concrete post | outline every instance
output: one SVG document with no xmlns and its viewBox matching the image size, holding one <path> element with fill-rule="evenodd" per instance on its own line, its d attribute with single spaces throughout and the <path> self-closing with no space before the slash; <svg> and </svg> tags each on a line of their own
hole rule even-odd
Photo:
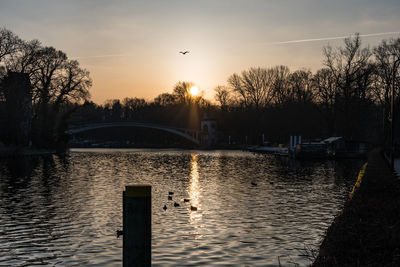
<svg viewBox="0 0 400 267">
<path fill-rule="evenodd" d="M 151 266 L 151 185 L 136 185 L 134 186 L 126 186 L 126 191 L 123 192 L 123 266 Z"/>
</svg>

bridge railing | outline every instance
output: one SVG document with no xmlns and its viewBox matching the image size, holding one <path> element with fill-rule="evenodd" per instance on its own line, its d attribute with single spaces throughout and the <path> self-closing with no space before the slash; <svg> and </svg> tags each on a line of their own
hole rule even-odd
<svg viewBox="0 0 400 267">
<path fill-rule="evenodd" d="M 75 134 L 81 132 L 102 128 L 113 127 L 139 127 L 156 129 L 172 133 L 183 137 L 190 141 L 195 143 L 200 144 L 199 138 L 201 135 L 199 131 L 193 129 L 177 128 L 158 124 L 152 123 L 139 122 L 129 121 L 119 121 L 115 122 L 104 122 L 84 124 L 79 125 L 70 127 L 65 133 L 71 134 Z"/>
</svg>

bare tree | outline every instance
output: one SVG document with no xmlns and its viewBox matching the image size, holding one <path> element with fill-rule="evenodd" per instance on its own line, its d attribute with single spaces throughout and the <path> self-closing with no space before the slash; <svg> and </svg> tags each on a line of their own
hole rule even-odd
<svg viewBox="0 0 400 267">
<path fill-rule="evenodd" d="M 218 86 L 213 90 L 215 91 L 215 95 L 214 97 L 221 107 L 222 110 L 227 110 L 227 109 L 231 103 L 231 97 L 229 89 L 225 86 Z"/>
<path fill-rule="evenodd" d="M 240 100 L 239 100 L 242 105 L 247 108 L 251 106 L 251 101 L 249 96 L 247 92 L 242 86 L 241 81 L 241 77 L 237 74 L 235 73 L 228 78 L 228 83 L 232 88 L 233 92 L 237 95 Z"/>
<path fill-rule="evenodd" d="M 18 36 L 17 36 L 12 32 L 11 31 L 4 28 L 0 28 L 0 63 L 7 57 L 11 56 L 19 50 L 19 45 L 21 41 Z"/>
<path fill-rule="evenodd" d="M 43 105 L 47 105 L 54 94 L 54 92 L 57 88 L 58 78 L 62 73 L 67 60 L 67 57 L 65 53 L 56 49 L 52 47 L 42 47 L 37 53 L 38 56 L 37 69 L 33 74 L 33 83 L 35 87 L 34 94 L 39 104 Z"/>
<path fill-rule="evenodd" d="M 359 104 L 363 104 L 369 94 L 371 77 L 372 71 L 370 59 L 371 59 L 371 52 L 368 47 L 364 48 L 361 47 L 361 40 L 358 33 L 352 38 L 345 38 L 345 46 L 335 49 L 329 46 L 324 48 L 324 53 L 325 57 L 324 64 L 331 72 L 334 78 L 338 95 L 336 100 L 339 101 L 341 109 L 343 113 L 343 131 L 346 136 L 350 137 L 354 135 L 357 130 L 354 126 L 355 121 L 362 118 L 355 118 L 356 111 L 359 111 Z"/>
<path fill-rule="evenodd" d="M 272 81 L 272 72 L 268 69 L 257 67 L 259 68 L 251 68 L 247 70 L 242 71 L 241 76 L 234 74 L 228 78 L 228 83 L 232 88 L 234 92 L 240 96 L 243 103 L 245 107 L 254 107 L 257 109 L 265 107 L 270 104 L 273 98 Z"/>
<path fill-rule="evenodd" d="M 25 41 L 20 39 L 10 31 L 5 29 L 0 29 L 0 64 L 3 70 L 3 75 L 9 72 L 28 73 L 32 86 L 33 120 L 34 132 L 37 134 L 36 139 L 45 146 L 50 146 L 54 145 L 53 140 L 57 141 L 57 137 L 53 138 L 59 133 L 65 134 L 66 121 L 72 112 L 76 107 L 70 103 L 80 103 L 89 99 L 90 95 L 89 90 L 92 84 L 88 71 L 81 68 L 76 60 L 68 60 L 65 53 L 52 47 L 42 47 L 39 41 L 35 40 L 29 41 Z"/>
<path fill-rule="evenodd" d="M 159 106 L 166 106 L 173 105 L 177 103 L 177 96 L 174 94 L 167 93 L 163 93 L 159 95 L 154 99 L 154 103 Z"/>
<path fill-rule="evenodd" d="M 325 58 L 324 63 L 331 71 L 335 79 L 340 95 L 348 102 L 351 98 L 363 96 L 365 92 L 360 92 L 369 88 L 359 88 L 357 84 L 358 80 L 362 79 L 365 74 L 365 70 L 369 68 L 371 53 L 370 49 L 368 47 L 364 48 L 361 47 L 361 40 L 358 33 L 352 38 L 346 38 L 344 48 L 341 47 L 334 50 L 332 47 L 328 46 L 324 48 L 324 52 Z"/>
<path fill-rule="evenodd" d="M 61 105 L 68 102 L 73 103 L 79 102 L 83 102 L 89 99 L 90 94 L 88 89 L 92 86 L 92 81 L 89 76 L 89 72 L 85 69 L 80 68 L 78 61 L 74 60 L 68 60 L 62 65 L 62 70 L 60 74 L 55 80 L 56 80 L 54 89 L 51 93 L 51 101 L 53 104 L 54 108 L 58 110 Z"/>
<path fill-rule="evenodd" d="M 18 45 L 19 49 L 15 51 L 12 55 L 5 60 L 5 66 L 8 71 L 25 73 L 32 74 L 37 70 L 37 63 L 39 62 L 38 55 L 39 57 L 39 52 L 42 48 L 40 43 L 38 40 L 26 41 L 21 40 Z"/>
<path fill-rule="evenodd" d="M 145 99 L 138 98 L 134 97 L 136 98 L 124 98 L 122 102 L 122 104 L 124 112 L 123 117 L 126 119 L 141 119 L 143 110 L 146 106 L 147 104 L 145 100 Z"/>
<path fill-rule="evenodd" d="M 173 93 L 177 98 L 178 102 L 181 103 L 188 104 L 192 102 L 192 98 L 190 93 L 190 89 L 195 85 L 191 82 L 180 81 L 175 85 L 173 89 Z"/>
<path fill-rule="evenodd" d="M 313 100 L 314 96 L 312 90 L 312 75 L 311 71 L 307 70 L 299 70 L 289 75 L 289 81 L 290 97 L 292 98 L 294 102 L 299 103 L 311 103 Z"/>
<path fill-rule="evenodd" d="M 104 107 L 106 120 L 119 121 L 122 117 L 122 111 L 123 111 L 121 103 L 119 99 L 109 99 L 105 101 Z"/>
<path fill-rule="evenodd" d="M 393 77 L 393 73 L 395 62 L 400 60 L 400 38 L 396 38 L 398 39 L 383 40 L 379 46 L 375 47 L 373 51 L 376 65 L 375 72 L 376 75 L 374 79 L 373 94 L 374 99 L 382 105 L 388 107 L 390 102 L 390 95 Z M 398 79 L 396 79 L 395 90 L 395 94 L 398 98 L 400 92 Z M 398 65 L 396 71 L 398 74 L 399 67 Z"/>
<path fill-rule="evenodd" d="M 11 58 L 20 48 L 20 43 L 22 42 L 15 34 L 8 30 L 4 28 L 0 28 L 0 78 L 2 78 L 6 76 L 7 72 L 7 70 L 5 62 Z M 0 101 L 3 101 L 5 97 L 4 94 L 4 90 L 5 89 L 0 86 Z"/>
<path fill-rule="evenodd" d="M 274 102 L 279 105 L 281 105 L 289 101 L 291 93 L 290 94 L 289 81 L 290 71 L 288 67 L 286 66 L 280 65 L 282 66 L 277 66 L 271 69 L 272 73 L 272 86 L 274 94 Z"/>
<path fill-rule="evenodd" d="M 327 123 L 328 127 L 328 132 L 332 135 L 335 131 L 336 105 L 336 99 L 337 90 L 336 86 L 335 79 L 330 69 L 324 68 L 319 70 L 318 70 L 312 79 L 312 88 L 314 93 L 315 101 L 318 105 Z"/>
</svg>

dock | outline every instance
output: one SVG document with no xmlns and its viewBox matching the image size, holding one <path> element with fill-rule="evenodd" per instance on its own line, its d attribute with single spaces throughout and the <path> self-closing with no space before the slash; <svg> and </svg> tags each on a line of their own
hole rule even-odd
<svg viewBox="0 0 400 267">
<path fill-rule="evenodd" d="M 288 156 L 288 148 L 284 147 L 272 147 L 262 146 L 259 146 L 255 147 L 251 147 L 247 149 L 248 151 L 262 153 L 269 153 L 279 155 Z"/>
</svg>

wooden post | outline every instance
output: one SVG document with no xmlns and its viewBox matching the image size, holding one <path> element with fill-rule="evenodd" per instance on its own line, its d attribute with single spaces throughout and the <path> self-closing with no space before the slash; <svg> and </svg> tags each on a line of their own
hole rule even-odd
<svg viewBox="0 0 400 267">
<path fill-rule="evenodd" d="M 151 185 L 136 185 L 134 186 L 126 186 L 126 191 L 123 192 L 123 266 L 151 266 Z"/>
</svg>

